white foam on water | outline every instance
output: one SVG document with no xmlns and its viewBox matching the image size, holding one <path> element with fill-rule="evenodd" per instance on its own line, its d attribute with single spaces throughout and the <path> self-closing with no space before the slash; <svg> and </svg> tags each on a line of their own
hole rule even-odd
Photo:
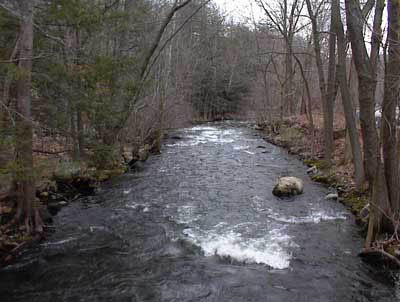
<svg viewBox="0 0 400 302">
<path fill-rule="evenodd" d="M 179 142 L 172 144 L 166 144 L 167 147 L 182 147 L 193 146 L 197 144 L 196 142 L 190 141 L 182 141 L 184 142 Z M 171 151 L 167 151 L 167 153 L 172 154 L 176 153 L 177 152 Z"/>
<path fill-rule="evenodd" d="M 53 242 L 47 242 L 42 244 L 42 246 L 59 245 L 60 245 L 70 242 L 75 241 L 79 238 L 74 237 L 70 237 L 70 238 L 65 239 Z"/>
<path fill-rule="evenodd" d="M 276 221 L 286 223 L 292 224 L 315 223 L 319 223 L 323 221 L 344 220 L 348 219 L 348 214 L 344 212 L 334 212 L 332 211 L 328 212 L 324 210 L 312 208 L 308 211 L 310 212 L 306 215 L 300 216 L 289 216 L 281 215 L 273 211 L 265 202 L 260 196 L 253 196 L 251 200 L 252 202 L 251 204 L 254 209 L 259 212 L 267 212 L 269 217 Z"/>
<path fill-rule="evenodd" d="M 349 217 L 345 212 L 332 213 L 328 213 L 322 210 L 315 210 L 311 209 L 310 213 L 305 216 L 286 216 L 280 215 L 271 211 L 272 210 L 266 210 L 270 213 L 267 215 L 276 221 L 293 224 L 313 223 L 317 224 L 323 221 L 341 220 L 345 220 Z"/>
<path fill-rule="evenodd" d="M 229 224 L 225 222 L 221 222 L 219 223 L 213 227 L 217 229 L 221 227 L 224 227 Z"/>
<path fill-rule="evenodd" d="M 256 153 L 252 152 L 246 150 L 243 152 L 250 154 L 250 155 L 254 155 Z"/>
<path fill-rule="evenodd" d="M 201 132 L 198 136 L 194 137 L 201 143 L 205 143 L 209 142 L 216 143 L 230 143 L 234 142 L 234 134 L 232 131 L 228 130 L 221 130 L 223 131 L 217 130 L 208 130 Z"/>
<path fill-rule="evenodd" d="M 92 234 L 93 232 L 98 230 L 102 231 L 107 229 L 103 226 L 90 226 L 89 229 Z"/>
<path fill-rule="evenodd" d="M 135 210 L 139 208 L 148 209 L 152 206 L 151 205 L 147 203 L 129 203 L 131 204 L 126 204 L 127 209 L 128 208 L 135 209 Z"/>
<path fill-rule="evenodd" d="M 266 210 L 270 213 L 273 211 L 270 209 L 266 209 L 266 205 L 267 206 L 264 199 L 259 196 L 253 196 L 251 200 L 252 201 L 251 204 L 254 209 L 259 212 L 262 212 Z"/>
<path fill-rule="evenodd" d="M 231 129 L 229 130 L 222 130 L 215 127 L 203 126 L 198 126 L 191 128 L 187 129 L 184 131 L 191 134 L 186 136 L 189 140 L 181 141 L 177 142 L 173 144 L 167 144 L 167 146 L 176 146 L 180 147 L 195 146 L 201 144 L 211 143 L 222 144 L 229 143 L 233 143 L 237 138 L 239 134 L 238 130 Z"/>
<path fill-rule="evenodd" d="M 241 150 L 246 150 L 250 147 L 248 145 L 244 146 L 238 145 L 240 146 L 234 146 L 233 149 L 236 150 L 240 151 Z"/>
<path fill-rule="evenodd" d="M 178 215 L 177 220 L 176 218 L 177 223 L 186 224 L 193 222 L 199 219 L 200 218 L 200 214 L 196 214 L 196 207 L 191 205 L 186 205 L 178 208 Z"/>
<path fill-rule="evenodd" d="M 291 256 L 287 250 L 288 246 L 293 246 L 290 236 L 283 234 L 281 230 L 276 229 L 271 231 L 261 238 L 245 238 L 239 233 L 232 230 L 225 232 L 219 233 L 212 231 L 202 234 L 201 230 L 185 229 L 183 232 L 187 237 L 191 241 L 196 245 L 200 246 L 206 256 L 210 256 L 217 255 L 223 257 L 229 257 L 240 262 L 248 263 L 265 264 L 277 269 L 284 269 L 289 267 Z"/>
<path fill-rule="evenodd" d="M 186 129 L 186 132 L 197 131 L 203 131 L 207 130 L 218 131 L 218 128 L 210 126 L 199 126 L 201 125 L 189 128 Z"/>
</svg>

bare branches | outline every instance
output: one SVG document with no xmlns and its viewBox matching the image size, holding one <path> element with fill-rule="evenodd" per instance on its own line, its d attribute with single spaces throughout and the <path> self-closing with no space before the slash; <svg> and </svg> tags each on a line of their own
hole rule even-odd
<svg viewBox="0 0 400 302">
<path fill-rule="evenodd" d="M 4 9 L 6 11 L 11 15 L 16 18 L 21 19 L 22 17 L 18 12 L 13 9 L 9 7 L 4 4 L 0 3 L 0 8 Z"/>
<path fill-rule="evenodd" d="M 177 4 L 179 0 L 176 0 L 174 6 L 167 15 L 164 20 L 150 48 L 145 57 L 141 68 L 140 77 L 144 78 L 146 72 L 150 64 L 150 61 L 156 50 L 158 46 L 167 27 L 176 13 L 178 11 L 190 3 L 193 0 L 186 0 L 180 4 Z"/>
<path fill-rule="evenodd" d="M 34 23 L 33 25 L 36 30 L 42 35 L 47 38 L 63 46 L 65 46 L 65 44 L 63 40 L 48 33 L 41 28 L 38 24 Z"/>
<path fill-rule="evenodd" d="M 52 56 L 54 56 L 54 54 L 51 54 L 47 55 L 40 55 L 30 58 L 22 58 L 6 60 L 0 60 L 0 64 L 6 64 L 17 63 L 21 61 L 32 60 L 36 60 L 46 58 Z"/>
<path fill-rule="evenodd" d="M 274 25 L 279 32 L 284 36 L 285 35 L 285 31 L 284 29 L 278 21 L 279 18 L 278 17 L 273 11 L 268 4 L 261 0 L 256 1 L 258 2 L 261 7 L 262 8 L 269 19 Z"/>
<path fill-rule="evenodd" d="M 375 2 L 375 0 L 368 0 L 367 2 L 362 9 L 362 15 L 365 20 L 369 14 L 374 6 Z"/>
<path fill-rule="evenodd" d="M 255 54 L 259 56 L 262 55 L 274 54 L 281 55 L 285 55 L 289 54 L 289 52 L 281 51 L 275 51 L 276 50 L 272 51 L 262 52 Z M 316 56 L 308 52 L 291 52 L 292 55 L 300 55 L 309 56 L 313 58 Z"/>
<path fill-rule="evenodd" d="M 301 12 L 303 9 L 305 3 L 304 1 L 294 0 L 289 6 L 287 0 L 285 0 L 278 4 L 279 10 L 274 10 L 266 1 L 262 0 L 255 0 L 258 4 L 263 10 L 268 18 L 272 23 L 276 29 L 286 40 L 290 41 L 294 35 L 302 30 L 307 27 L 307 24 L 298 27 L 300 18 L 303 16 Z"/>
<path fill-rule="evenodd" d="M 150 73 L 151 70 L 155 63 L 156 63 L 162 52 L 165 48 L 172 40 L 185 26 L 200 10 L 210 2 L 211 2 L 211 0 L 207 0 L 196 9 L 179 27 L 174 33 L 173 32 L 169 38 L 168 36 L 168 38 L 159 49 L 159 50 L 153 61 L 150 65 L 147 73 L 144 77 L 144 79 L 146 79 Z"/>
<path fill-rule="evenodd" d="M 73 150 L 67 150 L 55 151 L 51 151 L 36 149 L 32 149 L 32 152 L 37 153 L 52 155 L 56 155 L 64 153 L 70 152 Z"/>
</svg>

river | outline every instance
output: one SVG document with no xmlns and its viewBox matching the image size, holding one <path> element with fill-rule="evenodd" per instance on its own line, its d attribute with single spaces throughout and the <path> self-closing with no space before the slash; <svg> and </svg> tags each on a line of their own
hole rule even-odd
<svg viewBox="0 0 400 302">
<path fill-rule="evenodd" d="M 74 301 L 180 301 L 257 302 L 394 301 L 400 301 L 399 285 L 394 279 L 363 262 L 357 255 L 363 243 L 352 216 L 340 203 L 325 200 L 328 189 L 309 180 L 304 164 L 284 150 L 267 143 L 245 124 L 231 122 L 198 126 L 176 131 L 176 138 L 166 142 L 161 155 L 152 157 L 134 173 L 124 175 L 106 184 L 99 194 L 81 199 L 60 211 L 54 221 L 54 234 L 45 242 L 23 255 L 21 261 L 0 271 L 0 301 Z M 299 177 L 304 181 L 305 193 L 292 199 L 281 200 L 272 195 L 272 189 L 277 177 L 288 175 Z"/>
</svg>

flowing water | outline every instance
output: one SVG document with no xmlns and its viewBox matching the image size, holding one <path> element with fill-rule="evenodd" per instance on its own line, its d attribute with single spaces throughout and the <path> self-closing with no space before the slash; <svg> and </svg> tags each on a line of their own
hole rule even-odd
<svg viewBox="0 0 400 302">
<path fill-rule="evenodd" d="M 47 241 L 25 255 L 18 264 L 0 270 L 0 301 L 180 301 L 239 301 L 319 301 L 400 301 L 400 293 L 396 281 L 364 263 L 357 256 L 363 243 L 351 214 L 339 203 L 324 200 L 328 190 L 308 179 L 304 165 L 281 149 L 264 142 L 254 131 L 237 123 L 222 123 L 183 129 L 177 132 L 182 139 L 169 140 L 160 156 L 154 156 L 138 171 L 123 176 L 107 185 L 99 195 L 85 198 L 63 209 L 55 218 L 55 232 Z M 303 178 L 306 193 L 293 199 L 281 200 L 270 193 L 277 178 L 288 175 Z"/>
</svg>

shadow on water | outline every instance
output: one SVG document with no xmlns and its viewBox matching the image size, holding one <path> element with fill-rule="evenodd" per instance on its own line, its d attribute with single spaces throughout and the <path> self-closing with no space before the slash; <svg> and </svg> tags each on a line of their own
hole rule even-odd
<svg viewBox="0 0 400 302">
<path fill-rule="evenodd" d="M 282 150 L 263 141 L 250 129 L 239 123 L 219 123 L 179 130 L 165 146 L 161 155 L 152 157 L 142 169 L 114 180 L 105 186 L 101 194 L 84 198 L 61 211 L 55 218 L 55 232 L 48 241 L 23 256 L 19 264 L 0 270 L 0 301 L 238 301 L 319 301 L 400 301 L 396 276 L 365 264 L 356 256 L 362 244 L 352 217 L 341 204 L 324 200 L 327 190 L 307 178 L 304 167 L 299 161 Z M 275 179 L 286 174 L 302 178 L 305 184 L 305 193 L 289 201 L 276 198 L 271 193 Z"/>
</svg>

